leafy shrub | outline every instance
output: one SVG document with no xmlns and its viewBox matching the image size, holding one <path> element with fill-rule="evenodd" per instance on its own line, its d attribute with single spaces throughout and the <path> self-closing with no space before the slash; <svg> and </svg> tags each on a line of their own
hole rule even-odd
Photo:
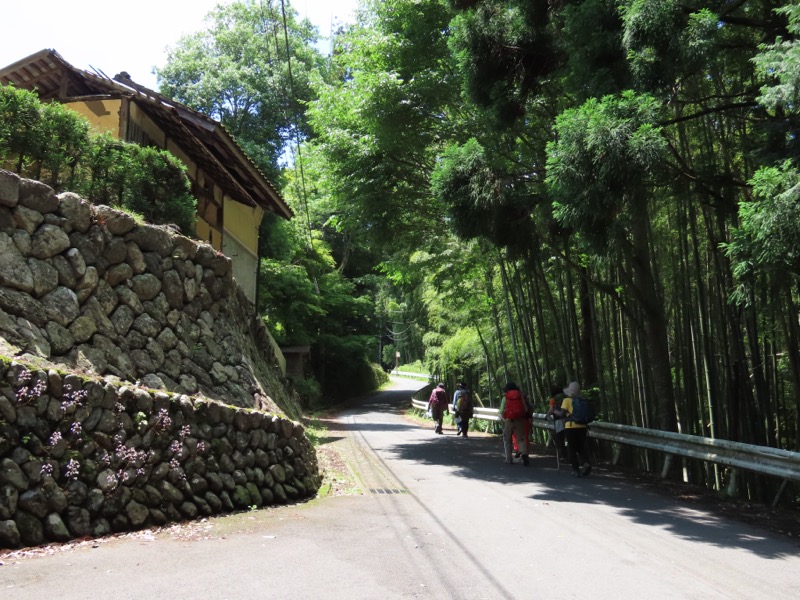
<svg viewBox="0 0 800 600">
<path fill-rule="evenodd" d="M 8 86 L 0 86 L 0 165 L 25 177 L 44 181 L 57 192 L 69 190 L 81 194 L 94 203 L 107 204 L 140 214 L 151 224 L 175 224 L 186 234 L 193 234 L 197 201 L 192 197 L 184 165 L 167 151 L 122 142 L 107 134 L 93 134 L 84 118 L 61 104 L 40 102 L 34 93 Z"/>
<path fill-rule="evenodd" d="M 407 372 L 423 374 L 427 374 L 428 370 L 423 364 L 421 360 L 418 360 L 411 363 L 407 363 L 399 366 L 399 370 Z"/>
<path fill-rule="evenodd" d="M 80 158 L 86 151 L 90 144 L 89 123 L 74 112 L 59 104 L 42 104 L 34 93 L 7 86 L 0 86 L 0 164 L 22 175 L 43 181 L 56 188 L 74 179 Z"/>
<path fill-rule="evenodd" d="M 372 372 L 378 387 L 382 386 L 390 381 L 390 379 L 388 375 L 381 365 L 375 363 L 371 363 Z"/>
<path fill-rule="evenodd" d="M 149 147 L 143 147 L 135 145 L 125 145 L 130 155 L 130 169 L 126 175 L 126 184 L 122 196 L 122 205 L 141 214 L 151 223 L 173 223 L 179 226 L 184 233 L 194 232 L 194 223 L 196 211 L 196 202 L 190 192 L 190 184 L 185 172 L 185 166 L 168 152 Z"/>
<path fill-rule="evenodd" d="M 299 377 L 292 380 L 292 384 L 301 401 L 303 407 L 312 409 L 319 405 L 322 395 L 320 384 L 314 378 L 308 377 Z"/>
</svg>

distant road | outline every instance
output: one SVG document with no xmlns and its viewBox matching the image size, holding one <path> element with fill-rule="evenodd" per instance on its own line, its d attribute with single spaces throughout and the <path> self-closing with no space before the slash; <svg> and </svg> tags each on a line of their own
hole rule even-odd
<svg viewBox="0 0 800 600">
<path fill-rule="evenodd" d="M 418 382 L 395 379 L 395 389 L 375 394 L 346 408 L 330 425 L 329 436 L 359 475 L 363 495 L 330 497 L 304 504 L 229 516 L 156 534 L 144 532 L 37 558 L 0 558 L 0 595 L 5 600 L 41 598 L 188 599 L 264 598 L 389 599 L 401 598 L 526 599 L 746 599 L 795 600 L 800 597 L 800 545 L 796 541 L 723 518 L 635 487 L 602 470 L 585 479 L 573 479 L 565 469 L 558 473 L 552 456 L 535 456 L 530 467 L 503 464 L 499 438 L 479 435 L 463 440 L 446 426 L 444 435 L 434 435 L 431 425 L 413 423 L 402 415 Z"/>
</svg>

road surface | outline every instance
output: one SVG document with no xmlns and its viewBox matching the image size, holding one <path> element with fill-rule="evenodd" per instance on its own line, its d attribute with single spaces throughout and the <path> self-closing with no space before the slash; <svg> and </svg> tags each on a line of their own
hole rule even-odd
<svg viewBox="0 0 800 600">
<path fill-rule="evenodd" d="M 378 393 L 344 410 L 330 425 L 329 438 L 357 474 L 363 494 L 321 498 L 308 503 L 222 517 L 189 525 L 57 547 L 28 556 L 0 555 L 0 597 L 4 600 L 53 598 L 172 599 L 306 598 L 349 599 L 440 598 L 487 599 L 521 598 L 664 599 L 800 599 L 800 545 L 797 541 L 716 516 L 644 490 L 600 469 L 584 480 L 570 477 L 568 468 L 557 471 L 552 456 L 533 456 L 530 467 L 503 464 L 501 440 L 493 436 L 456 437 L 450 427 L 443 436 L 403 416 L 411 392 L 420 382 L 397 380 L 394 391 Z"/>
</svg>

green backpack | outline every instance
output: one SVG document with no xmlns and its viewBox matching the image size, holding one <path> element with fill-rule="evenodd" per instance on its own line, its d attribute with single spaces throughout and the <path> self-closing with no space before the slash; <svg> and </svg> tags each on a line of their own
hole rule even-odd
<svg viewBox="0 0 800 600">
<path fill-rule="evenodd" d="M 466 390 L 463 390 L 460 395 L 458 399 L 457 407 L 458 413 L 462 418 L 472 418 L 474 410 L 470 392 Z"/>
</svg>

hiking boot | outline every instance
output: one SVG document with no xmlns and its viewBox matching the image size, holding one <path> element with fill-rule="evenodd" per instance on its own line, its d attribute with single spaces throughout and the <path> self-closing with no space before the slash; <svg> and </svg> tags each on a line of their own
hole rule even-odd
<svg viewBox="0 0 800 600">
<path fill-rule="evenodd" d="M 514 455 L 514 459 L 515 458 L 519 459 L 521 457 L 521 453 L 520 451 L 516 451 Z"/>
<path fill-rule="evenodd" d="M 529 465 L 529 455 L 526 454 L 522 456 L 523 462 L 524 465 L 527 466 Z"/>
<path fill-rule="evenodd" d="M 587 465 L 586 464 L 581 472 L 581 476 L 583 477 L 587 476 L 591 473 L 592 469 L 592 465 L 588 464 Z"/>
<path fill-rule="evenodd" d="M 572 473 L 572 477 L 576 477 L 579 478 L 582 476 L 580 471 L 578 470 L 573 470 Z"/>
</svg>

